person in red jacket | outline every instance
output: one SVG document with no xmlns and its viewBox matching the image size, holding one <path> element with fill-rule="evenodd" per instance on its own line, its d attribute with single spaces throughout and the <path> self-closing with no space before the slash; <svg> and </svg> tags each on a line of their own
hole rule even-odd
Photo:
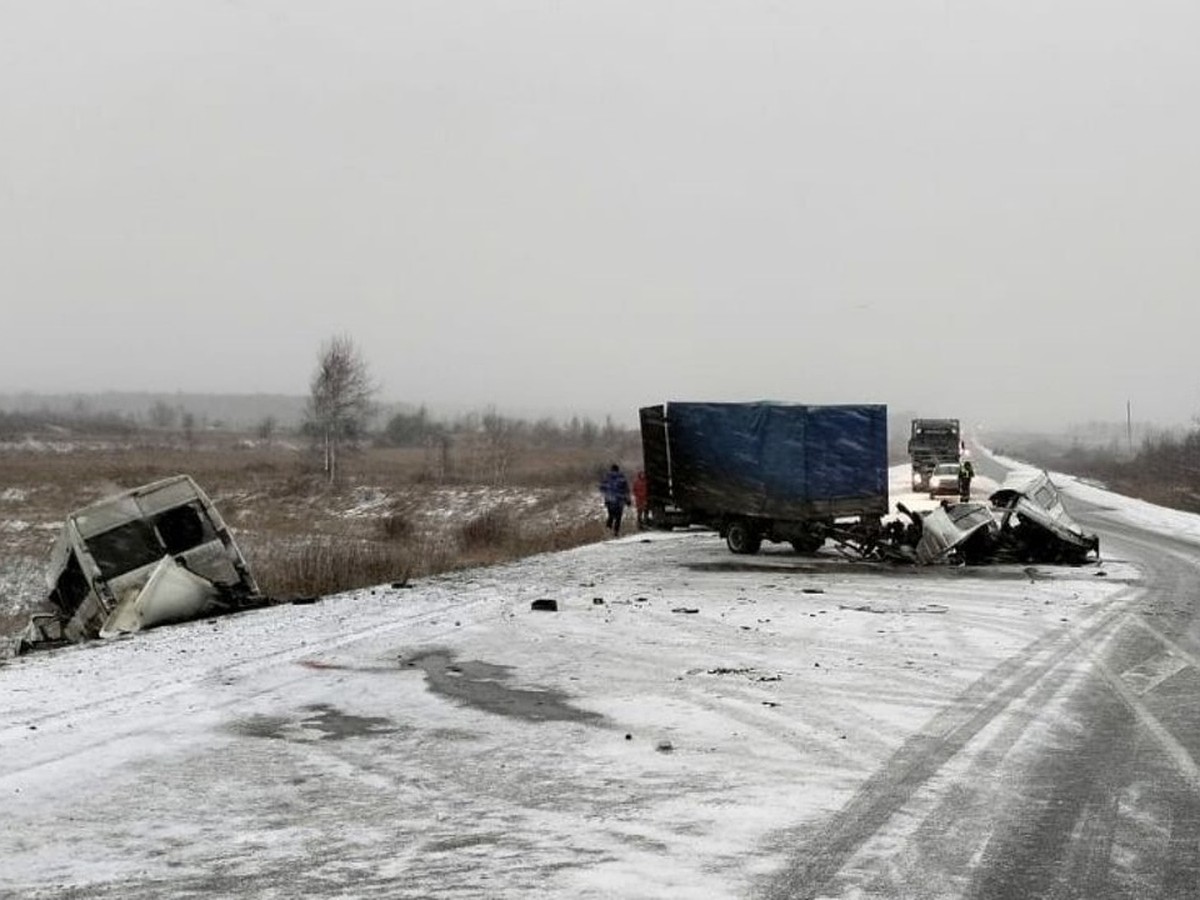
<svg viewBox="0 0 1200 900">
<path fill-rule="evenodd" d="M 645 472 L 639 469 L 632 487 L 633 498 L 636 510 L 636 520 L 638 529 L 643 529 L 649 525 L 648 516 L 648 485 Z"/>
</svg>

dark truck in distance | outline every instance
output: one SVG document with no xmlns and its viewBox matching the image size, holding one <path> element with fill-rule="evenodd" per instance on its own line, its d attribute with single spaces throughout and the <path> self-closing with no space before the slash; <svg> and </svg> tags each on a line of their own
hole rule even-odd
<svg viewBox="0 0 1200 900">
<path fill-rule="evenodd" d="M 959 420 L 948 418 L 936 419 L 920 418 L 912 420 L 908 451 L 912 469 L 912 485 L 914 491 L 923 492 L 930 489 L 930 476 L 939 464 L 961 462 L 962 446 Z"/>
<path fill-rule="evenodd" d="M 718 530 L 733 553 L 757 553 L 763 540 L 790 542 L 798 552 L 815 552 L 829 536 L 868 551 L 880 537 L 882 517 L 888 513 L 887 417 L 885 405 L 807 405 L 767 402 L 739 403 L 676 402 L 640 408 L 644 468 L 647 476 L 649 520 L 652 527 L 699 525 Z"/>
</svg>

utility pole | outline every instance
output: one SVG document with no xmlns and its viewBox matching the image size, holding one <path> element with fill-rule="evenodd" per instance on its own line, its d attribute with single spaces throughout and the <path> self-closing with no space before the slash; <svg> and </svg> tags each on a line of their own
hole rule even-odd
<svg viewBox="0 0 1200 900">
<path fill-rule="evenodd" d="M 1131 401 L 1127 400 L 1127 439 L 1129 455 L 1132 457 L 1133 453 L 1132 444 L 1132 430 L 1131 407 Z"/>
</svg>

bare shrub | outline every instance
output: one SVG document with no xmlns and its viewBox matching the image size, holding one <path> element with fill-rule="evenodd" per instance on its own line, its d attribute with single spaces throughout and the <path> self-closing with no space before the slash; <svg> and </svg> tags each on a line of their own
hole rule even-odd
<svg viewBox="0 0 1200 900">
<path fill-rule="evenodd" d="M 596 519 L 572 520 L 562 523 L 539 526 L 526 522 L 523 526 L 512 511 L 504 508 L 496 508 L 471 520 L 459 529 L 460 552 L 456 563 L 461 566 L 491 564 L 514 560 L 539 553 L 559 551 L 604 540 L 608 535 L 603 523 Z"/>
<path fill-rule="evenodd" d="M 390 541 L 399 541 L 411 538 L 415 532 L 415 526 L 411 517 L 405 510 L 393 510 L 379 519 L 379 532 L 383 539 Z"/>
<path fill-rule="evenodd" d="M 484 550 L 495 550 L 512 544 L 517 536 L 515 518 L 510 510 L 503 507 L 495 507 L 470 519 L 458 528 L 458 538 L 463 549 L 469 553 Z"/>
<path fill-rule="evenodd" d="M 263 594 L 273 597 L 319 596 L 391 582 L 407 582 L 420 568 L 430 563 L 411 547 L 396 547 L 374 542 L 326 536 L 322 536 L 287 545 L 277 544 L 254 556 L 251 565 Z"/>
<path fill-rule="evenodd" d="M 585 520 L 565 524 L 552 528 L 523 535 L 514 550 L 514 558 L 546 552 L 555 552 L 601 541 L 607 538 L 608 533 L 602 521 L 596 520 Z"/>
</svg>

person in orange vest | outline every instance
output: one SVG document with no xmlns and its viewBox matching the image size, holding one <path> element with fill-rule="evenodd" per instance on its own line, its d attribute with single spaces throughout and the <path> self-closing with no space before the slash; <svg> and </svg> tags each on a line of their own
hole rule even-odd
<svg viewBox="0 0 1200 900">
<path fill-rule="evenodd" d="M 639 531 L 649 526 L 648 516 L 648 484 L 644 470 L 638 470 L 632 488 L 633 497 L 636 510 L 636 520 Z"/>
<path fill-rule="evenodd" d="M 968 502 L 970 499 L 970 485 L 974 475 L 973 465 L 970 460 L 966 460 L 961 463 L 958 476 L 958 480 L 960 495 L 960 502 Z"/>
</svg>

